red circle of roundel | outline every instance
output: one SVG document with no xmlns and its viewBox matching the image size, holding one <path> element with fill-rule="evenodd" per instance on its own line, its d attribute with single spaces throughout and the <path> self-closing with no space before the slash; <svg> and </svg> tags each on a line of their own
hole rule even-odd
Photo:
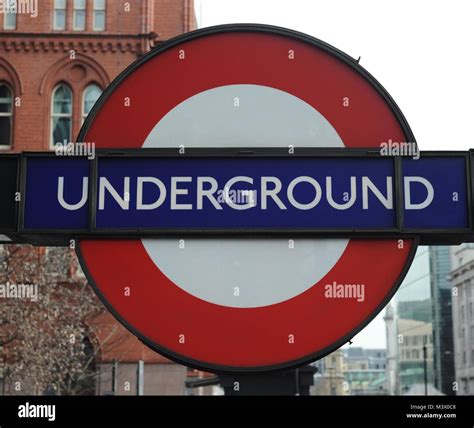
<svg viewBox="0 0 474 428">
<path fill-rule="evenodd" d="M 78 252 L 87 275 L 103 302 L 126 327 L 155 350 L 184 364 L 212 371 L 255 371 L 289 367 L 309 362 L 339 347 L 366 325 L 387 303 L 402 280 L 416 248 L 416 242 L 406 241 L 402 247 L 397 240 L 351 240 L 343 254 L 334 266 L 320 281 L 298 296 L 277 304 L 254 308 L 233 308 L 209 303 L 183 291 L 158 269 L 139 240 L 82 240 Z M 408 127 L 397 108 L 379 85 L 349 57 L 312 38 L 286 30 L 262 26 L 228 26 L 202 30 L 174 39 L 153 51 L 119 77 L 104 94 L 83 128 L 78 140 L 95 142 L 98 148 L 139 148 L 157 123 L 174 107 L 196 94 L 225 85 L 252 84 L 272 87 L 296 96 L 315 108 L 331 123 L 347 147 L 378 147 L 382 141 L 413 141 Z M 365 283 L 365 300 L 362 304 L 353 299 L 324 299 L 324 285 L 336 283 Z M 127 297 L 122 290 L 129 285 L 134 291 Z M 186 60 L 179 62 L 179 51 L 185 51 Z M 288 61 L 288 51 L 294 52 L 294 60 Z M 349 108 L 342 103 L 349 99 Z M 123 105 L 128 97 L 129 107 Z"/>
</svg>

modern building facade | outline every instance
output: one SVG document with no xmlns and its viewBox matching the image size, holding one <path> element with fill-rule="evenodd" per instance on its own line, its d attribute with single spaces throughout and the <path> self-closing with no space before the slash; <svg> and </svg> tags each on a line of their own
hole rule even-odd
<svg viewBox="0 0 474 428">
<path fill-rule="evenodd" d="M 412 265 L 405 279 L 401 285 L 395 297 L 396 326 L 397 340 L 397 393 L 404 395 L 412 385 L 424 381 L 424 365 L 423 354 L 424 338 L 418 339 L 418 331 L 414 331 L 422 327 L 423 333 L 432 340 L 431 288 L 430 279 L 430 254 L 429 247 L 420 247 L 417 251 Z M 432 359 L 426 366 L 428 382 L 433 384 L 434 380 Z"/>
<path fill-rule="evenodd" d="M 342 349 L 344 356 L 344 375 L 351 395 L 387 395 L 387 385 L 385 371 L 387 362 L 386 349 L 376 349 L 357 347 L 351 347 Z"/>
<path fill-rule="evenodd" d="M 449 277 L 451 270 L 450 246 L 434 246 L 430 248 L 430 274 L 432 312 L 433 342 L 434 387 L 446 395 L 454 395 L 453 383 L 455 379 L 454 360 L 453 326 L 452 305 L 452 295 L 451 284 Z"/>
<path fill-rule="evenodd" d="M 474 395 L 474 389 L 474 280 L 474 244 L 464 244 L 460 246 L 452 248 L 452 263 L 453 269 L 451 274 L 452 290 L 452 306 L 454 341 L 456 387 L 458 395 Z"/>
<path fill-rule="evenodd" d="M 358 369 L 365 370 L 377 370 L 381 369 L 384 370 L 386 366 L 386 349 L 379 348 L 375 349 L 370 348 L 354 347 L 343 348 L 344 360 L 346 370 Z"/>
<path fill-rule="evenodd" d="M 395 326 L 397 338 L 395 342 L 393 336 L 394 329 L 387 324 L 387 341 L 392 348 L 396 347 L 396 352 L 390 351 L 391 359 L 396 358 L 396 369 L 394 369 L 394 361 L 389 365 L 390 373 L 386 374 L 391 384 L 389 388 L 393 393 L 404 394 L 415 384 L 424 383 L 425 371 L 427 380 L 434 390 L 439 390 L 444 394 L 451 395 L 455 393 L 453 389 L 454 375 L 454 355 L 452 325 L 451 294 L 450 290 L 449 273 L 451 269 L 450 248 L 445 246 L 419 247 L 412 265 L 405 279 L 399 289 L 393 301 L 393 312 L 390 316 L 386 316 L 386 322 Z"/>
<path fill-rule="evenodd" d="M 427 379 L 427 383 L 433 385 L 434 381 L 433 352 L 433 334 L 432 323 L 408 319 L 399 318 L 397 321 L 397 330 L 399 333 L 398 361 L 399 369 L 399 382 L 401 394 L 406 394 L 414 384 L 424 384 L 425 374 Z"/>
<path fill-rule="evenodd" d="M 318 370 L 314 378 L 314 385 L 311 389 L 313 395 L 387 395 L 386 385 L 385 370 L 387 361 L 385 349 L 374 349 L 358 347 L 350 347 L 346 348 L 342 348 L 315 362 L 314 365 Z"/>
<path fill-rule="evenodd" d="M 386 386 L 385 370 L 381 369 L 367 369 L 363 370 L 354 369 L 350 370 L 345 370 L 344 375 L 351 395 L 387 395 Z"/>
</svg>

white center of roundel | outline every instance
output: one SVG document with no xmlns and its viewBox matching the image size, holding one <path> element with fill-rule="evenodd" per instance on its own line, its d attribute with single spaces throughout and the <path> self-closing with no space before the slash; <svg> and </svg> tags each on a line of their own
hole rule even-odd
<svg viewBox="0 0 474 428">
<path fill-rule="evenodd" d="M 200 299 L 223 306 L 243 308 L 261 307 L 282 302 L 303 293 L 324 277 L 339 260 L 348 244 L 348 239 L 295 239 L 293 246 L 287 239 L 275 238 L 187 238 L 183 243 L 177 238 L 142 239 L 144 247 L 155 264 L 167 277 L 183 290 Z M 258 85 L 240 84 L 220 87 L 205 91 L 190 98 L 175 107 L 160 120 L 147 137 L 143 147 L 177 147 L 182 145 L 186 148 L 201 147 L 308 147 L 344 147 L 342 140 L 329 122 L 314 108 L 299 98 L 277 89 Z"/>
</svg>

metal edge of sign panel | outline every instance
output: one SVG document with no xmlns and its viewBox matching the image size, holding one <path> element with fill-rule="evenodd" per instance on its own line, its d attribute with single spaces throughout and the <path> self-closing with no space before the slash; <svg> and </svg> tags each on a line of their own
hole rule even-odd
<svg viewBox="0 0 474 428">
<path fill-rule="evenodd" d="M 94 120 L 95 116 L 118 85 L 138 68 L 157 55 L 177 45 L 197 38 L 219 33 L 234 32 L 257 32 L 284 36 L 293 38 L 321 49 L 341 60 L 362 76 L 385 101 L 397 119 L 408 141 L 415 142 L 414 136 L 404 116 L 392 98 L 379 82 L 354 59 L 341 51 L 320 40 L 299 32 L 279 27 L 257 24 L 230 24 L 200 29 L 171 39 L 163 43 L 124 70 L 106 89 L 93 108 L 79 134 L 78 141 L 82 141 Z M 370 322 L 386 306 L 398 289 L 409 269 L 417 250 L 419 239 L 414 237 L 411 250 L 404 267 L 397 280 L 386 297 L 378 306 L 362 323 L 345 336 L 324 349 L 296 360 L 270 366 L 250 367 L 227 367 L 195 360 L 173 352 L 158 345 L 146 338 L 120 316 L 104 297 L 95 283 L 87 268 L 79 245 L 76 246 L 76 252 L 87 279 L 102 302 L 116 319 L 145 344 L 165 356 L 184 365 L 217 373 L 250 373 L 282 370 L 299 367 L 321 358 L 337 349 L 350 340 Z"/>
<path fill-rule="evenodd" d="M 7 239 L 3 239 L 0 235 L 0 245 L 4 244 L 6 245 L 14 243 L 12 239 L 8 236 L 19 232 L 19 225 L 18 221 L 21 210 L 21 206 L 16 199 L 16 195 L 20 188 L 21 184 L 21 164 L 19 155 L 14 155 L 7 153 L 0 153 L 0 161 L 2 158 L 7 159 L 11 159 L 16 157 L 16 175 L 15 180 L 16 186 L 15 191 L 14 212 L 14 221 L 15 223 L 12 228 L 3 231 L 2 235 Z"/>
<path fill-rule="evenodd" d="M 162 148 L 151 149 L 99 149 L 95 158 L 90 163 L 90 179 L 88 193 L 89 206 L 88 219 L 88 229 L 29 229 L 24 227 L 26 197 L 21 198 L 18 216 L 17 238 L 24 236 L 37 237 L 37 243 L 48 236 L 53 237 L 47 242 L 62 241 L 67 242 L 71 239 L 88 239 L 92 234 L 94 238 L 115 239 L 170 236 L 178 234 L 183 237 L 210 236 L 228 237 L 249 235 L 265 237 L 300 236 L 304 234 L 315 237 L 334 237 L 343 236 L 351 238 L 402 238 L 411 239 L 418 236 L 423 246 L 427 243 L 440 244 L 448 243 L 457 244 L 460 236 L 467 235 L 474 239 L 472 227 L 472 183 L 471 164 L 474 160 L 474 152 L 460 151 L 420 151 L 421 158 L 430 157 L 464 157 L 466 164 L 466 184 L 468 228 L 405 228 L 404 223 L 402 169 L 403 157 L 397 156 L 390 157 L 394 163 L 394 182 L 396 226 L 384 228 L 370 227 L 353 228 L 349 227 L 332 228 L 247 228 L 224 229 L 194 228 L 113 228 L 109 229 L 96 227 L 96 218 L 98 163 L 100 159 L 139 158 L 171 158 L 175 159 L 206 158 L 240 159 L 245 158 L 284 158 L 288 159 L 303 158 L 343 158 L 347 159 L 368 158 L 388 158 L 376 150 L 357 148 L 353 149 L 307 148 L 289 156 L 286 149 L 255 148 L 251 151 L 240 148 L 211 149 L 203 148 L 196 148 L 183 155 L 177 154 L 178 149 Z M 52 152 L 23 152 L 19 157 L 21 158 L 20 191 L 23 196 L 26 192 L 27 161 L 31 158 L 57 158 Z"/>
</svg>

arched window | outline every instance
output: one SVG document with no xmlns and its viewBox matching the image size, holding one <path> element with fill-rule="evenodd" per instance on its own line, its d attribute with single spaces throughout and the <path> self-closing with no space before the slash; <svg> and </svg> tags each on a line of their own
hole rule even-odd
<svg viewBox="0 0 474 428">
<path fill-rule="evenodd" d="M 84 92 L 83 98 L 82 115 L 82 123 L 86 119 L 92 108 L 100 96 L 102 92 L 102 90 L 99 86 L 95 84 L 90 84 L 92 85 L 87 86 Z"/>
<path fill-rule="evenodd" d="M 12 92 L 9 86 L 4 83 L 0 83 L 0 147 L 5 148 L 9 148 L 12 143 L 13 103 L 13 99 Z"/>
<path fill-rule="evenodd" d="M 70 88 L 64 84 L 60 84 L 54 89 L 52 98 L 51 127 L 51 145 L 53 148 L 55 144 L 64 142 L 65 141 L 70 142 L 72 133 L 72 92 Z"/>
</svg>

